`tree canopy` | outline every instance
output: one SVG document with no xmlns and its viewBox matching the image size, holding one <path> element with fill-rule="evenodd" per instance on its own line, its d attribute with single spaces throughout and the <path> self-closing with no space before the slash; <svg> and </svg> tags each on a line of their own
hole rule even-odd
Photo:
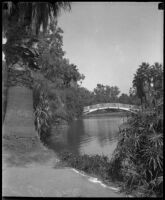
<svg viewBox="0 0 165 200">
<path fill-rule="evenodd" d="M 2 5 L 2 18 L 3 22 L 2 24 L 3 30 L 3 34 L 5 35 L 6 34 L 8 29 L 12 23 L 18 22 L 25 25 L 25 26 L 29 26 L 33 34 L 38 34 L 41 26 L 42 26 L 43 30 L 46 31 L 49 23 L 52 19 L 56 19 L 62 9 L 65 9 L 70 10 L 71 6 L 69 2 L 65 2 L 61 1 L 59 2 L 3 2 Z"/>
<path fill-rule="evenodd" d="M 96 88 L 94 88 L 95 101 L 98 103 L 109 102 L 113 102 L 117 101 L 119 93 L 120 93 L 119 88 L 116 86 L 111 86 L 111 87 L 107 85 L 99 84 L 98 83 Z"/>
<path fill-rule="evenodd" d="M 139 67 L 137 70 L 133 80 L 133 87 L 135 88 L 137 95 L 141 100 L 141 103 L 148 104 L 148 105 L 151 104 L 163 95 L 163 72 L 162 65 L 158 63 L 152 64 L 154 65 L 150 65 L 147 63 L 143 62 Z"/>
<path fill-rule="evenodd" d="M 52 21 L 49 26 L 49 31 L 45 34 L 40 33 L 39 37 L 38 48 L 39 54 L 38 63 L 39 67 L 46 78 L 50 80 L 59 87 L 61 88 L 73 86 L 76 86 L 78 82 L 79 81 L 84 79 L 84 75 L 80 74 L 76 65 L 71 63 L 70 63 L 69 59 L 64 58 L 65 53 L 63 50 L 63 38 L 62 33 L 63 33 L 62 29 L 58 27 L 56 22 Z"/>
<path fill-rule="evenodd" d="M 7 43 L 3 45 L 3 50 L 5 54 L 8 67 L 9 65 L 13 66 L 14 64 L 19 62 L 20 65 L 25 66 L 31 67 L 31 69 L 36 69 L 36 59 L 38 55 L 35 45 L 38 40 L 38 35 L 42 28 L 44 34 L 48 30 L 51 20 L 57 20 L 57 17 L 62 9 L 66 9 L 70 10 L 70 2 L 14 2 L 16 3 L 10 2 L 2 2 L 2 28 L 3 36 L 7 38 Z"/>
</svg>

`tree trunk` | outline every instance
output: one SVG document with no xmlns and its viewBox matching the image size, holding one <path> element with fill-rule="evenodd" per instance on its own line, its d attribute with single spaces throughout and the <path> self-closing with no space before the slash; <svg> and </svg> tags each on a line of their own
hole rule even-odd
<svg viewBox="0 0 165 200">
<path fill-rule="evenodd" d="M 8 97 L 6 114 L 4 124 L 5 131 L 5 135 L 12 136 L 16 135 L 18 137 L 32 137 L 36 136 L 36 132 L 34 135 L 35 130 L 34 127 L 33 110 L 32 91 L 29 89 L 23 86 L 13 86 L 8 89 Z"/>
<path fill-rule="evenodd" d="M 3 60 L 2 65 L 2 125 L 4 120 L 6 110 L 7 96 L 7 74 L 8 76 L 7 71 L 7 66 L 5 62 Z"/>
<path fill-rule="evenodd" d="M 22 47 L 19 45 L 27 42 L 24 41 L 26 34 L 26 30 L 23 30 L 25 27 L 22 26 L 23 34 L 16 38 L 12 31 L 17 32 L 17 29 L 20 30 L 20 25 L 19 27 L 16 21 L 12 28 L 8 30 L 8 35 L 6 44 L 5 49 L 6 62 L 8 66 L 8 88 L 7 101 L 6 112 L 3 125 L 2 132 L 2 142 L 3 148 L 5 155 L 8 154 L 7 156 L 11 163 L 22 163 L 22 160 L 30 155 L 35 153 L 44 149 L 42 144 L 40 141 L 37 131 L 35 130 L 33 110 L 33 97 L 32 92 L 33 80 L 30 74 L 30 70 L 29 69 L 30 65 L 28 59 L 23 59 L 22 55 Z M 6 156 L 3 155 L 3 159 L 6 159 Z M 29 36 L 29 41 L 31 38 Z M 17 48 L 20 46 L 21 48 Z"/>
<path fill-rule="evenodd" d="M 17 151 L 21 152 L 25 152 L 34 151 L 34 149 L 39 148 L 42 146 L 40 142 L 38 134 L 35 130 L 34 121 L 33 108 L 32 91 L 29 89 L 23 86 L 14 86 L 8 88 L 7 106 L 6 113 L 3 126 L 3 143 L 7 150 Z"/>
</svg>

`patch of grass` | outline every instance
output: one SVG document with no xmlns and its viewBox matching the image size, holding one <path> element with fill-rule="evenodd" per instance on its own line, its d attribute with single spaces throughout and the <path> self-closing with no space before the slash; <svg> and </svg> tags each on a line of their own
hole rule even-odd
<svg viewBox="0 0 165 200">
<path fill-rule="evenodd" d="M 118 180 L 117 179 L 111 178 L 113 177 L 111 173 L 111 163 L 107 156 L 94 155 L 92 156 L 84 154 L 85 155 L 76 155 L 67 151 L 64 151 L 59 154 L 60 159 L 62 162 L 64 166 L 66 166 L 74 168 L 84 172 L 92 176 L 94 176 L 100 179 L 105 183 L 107 184 L 115 180 L 117 181 Z"/>
</svg>

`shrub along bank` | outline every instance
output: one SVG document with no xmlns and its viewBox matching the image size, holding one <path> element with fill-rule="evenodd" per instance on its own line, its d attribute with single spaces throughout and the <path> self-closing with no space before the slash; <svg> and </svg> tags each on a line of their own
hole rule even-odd
<svg viewBox="0 0 165 200">
<path fill-rule="evenodd" d="M 129 127 L 124 130 L 121 130 L 118 145 L 114 153 L 113 158 L 111 162 L 118 163 L 118 174 L 122 176 L 124 181 L 124 188 L 131 191 L 138 189 L 138 191 L 141 191 L 141 194 L 145 196 L 162 196 L 163 192 L 163 121 L 161 117 L 154 111 L 150 113 L 143 112 L 136 115 L 129 120 Z"/>
<path fill-rule="evenodd" d="M 34 109 L 35 117 L 35 125 L 38 132 L 41 136 L 47 136 L 49 135 L 51 131 L 51 127 L 56 125 L 65 124 L 71 121 L 80 117 L 82 113 L 83 109 L 83 106 L 80 100 L 78 90 L 79 92 L 79 88 L 63 88 L 63 89 L 55 87 L 51 82 L 45 79 L 42 80 L 40 79 L 34 81 L 33 94 Z"/>
<path fill-rule="evenodd" d="M 108 184 L 113 181 L 122 181 L 122 177 L 116 176 L 116 174 L 112 173 L 112 167 L 114 164 L 115 163 L 111 163 L 107 156 L 94 155 L 92 156 L 84 154 L 85 155 L 76 155 L 72 153 L 65 151 L 64 151 L 59 154 L 63 165 L 66 166 L 72 167 L 91 175 L 96 177 L 100 179 L 105 183 Z M 116 165 L 114 168 L 117 167 Z"/>
</svg>

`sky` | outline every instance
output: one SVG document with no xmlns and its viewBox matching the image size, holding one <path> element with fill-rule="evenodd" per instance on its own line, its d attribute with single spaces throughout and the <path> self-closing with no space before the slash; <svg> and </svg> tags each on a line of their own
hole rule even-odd
<svg viewBox="0 0 165 200">
<path fill-rule="evenodd" d="M 158 9 L 158 2 L 78 2 L 73 2 L 71 5 L 71 11 L 62 11 L 58 19 L 58 24 L 63 30 L 63 50 L 66 52 L 65 57 L 69 59 L 71 63 L 75 64 L 79 70 L 79 72 L 84 74 L 85 78 L 81 85 L 89 90 L 93 90 L 98 83 L 111 86 L 118 86 L 121 92 L 129 94 L 129 90 L 132 85 L 133 77 L 139 65 L 143 62 L 147 62 L 152 65 L 156 62 L 163 63 L 163 11 Z"/>
</svg>

